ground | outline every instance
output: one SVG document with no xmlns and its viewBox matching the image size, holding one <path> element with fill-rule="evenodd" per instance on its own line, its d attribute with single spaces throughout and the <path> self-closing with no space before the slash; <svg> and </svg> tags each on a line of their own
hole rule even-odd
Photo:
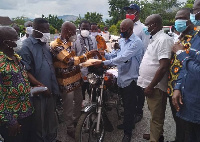
<svg viewBox="0 0 200 142">
<path fill-rule="evenodd" d="M 138 123 L 137 123 L 135 128 L 133 131 L 132 138 L 131 142 L 148 142 L 142 138 L 143 134 L 145 133 L 149 133 L 149 129 L 150 113 L 147 106 L 146 102 L 145 101 L 144 112 L 144 116 L 142 120 Z M 123 131 L 117 129 L 116 127 L 117 125 L 122 123 L 122 121 L 117 119 L 117 115 L 115 110 L 112 110 L 108 115 L 114 127 L 114 131 L 112 132 L 106 132 L 106 136 L 105 137 L 104 142 L 121 142 L 123 135 Z M 165 141 L 170 141 L 174 140 L 175 136 L 175 124 L 172 116 L 171 109 L 168 102 L 166 111 L 166 115 L 164 129 L 164 133 Z M 66 133 L 66 127 L 65 123 L 61 123 L 59 126 L 58 133 L 58 139 L 62 141 L 63 142 L 74 142 L 74 140 L 69 137 Z"/>
</svg>

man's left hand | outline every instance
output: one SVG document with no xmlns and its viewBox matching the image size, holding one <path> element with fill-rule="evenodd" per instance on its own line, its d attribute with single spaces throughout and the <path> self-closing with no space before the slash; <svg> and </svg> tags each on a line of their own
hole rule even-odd
<svg viewBox="0 0 200 142">
<path fill-rule="evenodd" d="M 147 86 L 149 87 L 145 88 L 144 93 L 145 95 L 150 97 L 153 93 L 154 89 L 154 88 Z"/>
<path fill-rule="evenodd" d="M 179 43 L 175 43 L 173 47 L 172 46 L 172 50 L 175 54 L 178 50 L 185 50 L 185 48 L 183 44 Z"/>
</svg>

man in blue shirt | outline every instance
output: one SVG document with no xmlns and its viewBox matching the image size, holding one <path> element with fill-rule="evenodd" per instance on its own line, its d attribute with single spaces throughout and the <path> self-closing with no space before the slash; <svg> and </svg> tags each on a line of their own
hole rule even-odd
<svg viewBox="0 0 200 142">
<path fill-rule="evenodd" d="M 117 83 L 120 89 L 119 92 L 122 95 L 124 108 L 124 119 L 123 123 L 124 131 L 124 136 L 122 140 L 122 142 L 131 142 L 132 128 L 134 124 L 134 116 L 136 112 L 136 96 L 138 92 L 138 87 L 136 84 L 137 79 L 139 74 L 139 66 L 141 62 L 143 55 L 144 51 L 142 47 L 143 45 L 141 39 L 133 34 L 133 25 L 134 25 L 133 21 L 129 19 L 126 19 L 121 22 L 120 29 L 122 38 L 119 42 L 120 47 L 119 52 L 112 54 L 113 53 L 107 54 L 104 55 L 107 60 L 93 63 L 96 64 L 113 65 L 117 65 L 118 71 L 118 76 Z"/>
<path fill-rule="evenodd" d="M 186 126 L 188 131 L 189 136 L 187 142 L 199 142 L 200 140 L 200 136 L 199 138 L 200 132 L 200 97 L 199 93 L 200 75 L 200 54 L 199 56 L 200 50 L 200 33 L 198 30 L 191 38 L 191 39 L 188 44 L 191 45 L 191 46 L 188 54 L 188 50 L 185 50 L 187 44 L 183 45 L 184 44 L 175 44 L 173 48 L 173 52 L 177 54 L 177 59 L 182 63 L 182 67 L 180 71 L 179 76 L 177 80 L 174 88 L 173 103 L 177 111 L 177 116 L 186 121 Z M 196 20 L 200 20 L 200 1 L 196 0 L 193 6 L 193 13 L 197 15 L 195 16 Z"/>
</svg>

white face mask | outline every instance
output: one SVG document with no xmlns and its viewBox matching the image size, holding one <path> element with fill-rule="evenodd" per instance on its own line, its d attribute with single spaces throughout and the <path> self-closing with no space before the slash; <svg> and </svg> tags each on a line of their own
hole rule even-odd
<svg viewBox="0 0 200 142">
<path fill-rule="evenodd" d="M 33 27 L 26 27 L 26 34 L 27 34 L 31 35 L 33 31 Z"/>
<path fill-rule="evenodd" d="M 77 35 L 73 35 L 75 36 L 72 36 L 69 38 L 69 42 L 75 42 L 77 39 Z"/>
<path fill-rule="evenodd" d="M 89 35 L 89 31 L 87 30 L 81 30 L 81 36 L 86 37 L 90 36 Z"/>
<path fill-rule="evenodd" d="M 91 35 L 95 37 L 100 33 L 97 32 L 91 32 Z"/>
<path fill-rule="evenodd" d="M 36 38 L 36 39 L 40 39 L 41 42 L 43 42 L 47 43 L 50 38 L 50 33 L 43 33 L 40 31 L 33 29 L 34 30 L 44 35 L 40 38 Z"/>
</svg>

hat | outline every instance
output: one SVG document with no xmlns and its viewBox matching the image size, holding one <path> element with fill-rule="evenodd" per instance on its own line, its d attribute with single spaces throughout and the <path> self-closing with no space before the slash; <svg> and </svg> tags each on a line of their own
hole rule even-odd
<svg viewBox="0 0 200 142">
<path fill-rule="evenodd" d="M 136 4 L 132 4 L 128 7 L 124 7 L 123 9 L 125 10 L 132 9 L 138 11 L 140 11 L 140 7 Z"/>
</svg>

